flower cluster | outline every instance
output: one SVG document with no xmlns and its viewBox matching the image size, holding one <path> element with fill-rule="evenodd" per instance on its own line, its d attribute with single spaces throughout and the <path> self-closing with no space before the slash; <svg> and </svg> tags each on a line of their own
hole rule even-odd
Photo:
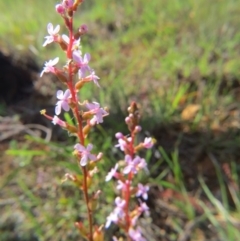
<svg viewBox="0 0 240 241">
<path fill-rule="evenodd" d="M 80 101 L 77 93 L 88 83 L 93 83 L 98 87 L 100 87 L 98 82 L 99 78 L 90 66 L 90 61 L 91 57 L 89 53 L 82 54 L 81 41 L 81 37 L 88 32 L 87 26 L 84 24 L 75 29 L 73 24 L 74 18 L 74 14 L 83 0 L 62 0 L 55 8 L 57 13 L 61 16 L 64 21 L 68 34 L 60 34 L 60 25 L 54 27 L 52 23 L 48 23 L 47 28 L 48 33 L 43 44 L 44 47 L 50 44 L 58 44 L 62 50 L 66 53 L 67 64 L 62 67 L 58 67 L 59 59 L 58 57 L 46 62 L 40 75 L 41 77 L 46 73 L 53 73 L 65 87 L 65 90 L 58 90 L 56 93 L 57 102 L 55 108 L 55 116 L 48 115 L 44 109 L 41 113 L 55 124 L 66 130 L 72 135 L 77 136 L 77 142 L 73 148 L 73 154 L 76 158 L 82 173 L 81 177 L 70 174 L 65 174 L 65 179 L 74 182 L 83 193 L 87 208 L 88 222 L 88 227 L 83 222 L 76 222 L 76 226 L 84 238 L 90 241 L 96 240 L 103 241 L 103 234 L 101 226 L 97 227 L 93 222 L 94 203 L 100 194 L 100 189 L 90 193 L 91 183 L 93 183 L 92 179 L 97 170 L 97 163 L 102 159 L 102 153 L 94 154 L 93 143 L 86 143 L 87 136 L 92 127 L 103 122 L 104 117 L 109 113 L 96 102 L 90 102 L 86 100 Z M 69 124 L 68 122 L 61 119 L 61 113 L 71 111 L 73 116 L 75 125 Z"/>
<path fill-rule="evenodd" d="M 140 227 L 137 224 L 137 219 L 143 214 L 148 216 L 149 210 L 147 205 L 144 201 L 148 199 L 148 193 L 149 187 L 140 183 L 134 186 L 134 178 L 137 173 L 142 170 L 148 171 L 146 161 L 142 158 L 137 155 L 138 151 L 144 148 L 148 149 L 153 146 L 153 142 L 152 138 L 145 138 L 144 142 L 139 144 L 135 145 L 136 134 L 140 132 L 141 128 L 138 124 L 140 118 L 138 109 L 136 103 L 132 103 L 128 109 L 129 115 L 125 120 L 126 123 L 130 132 L 130 136 L 125 136 L 121 133 L 117 133 L 116 136 L 118 140 L 118 144 L 114 146 L 121 148 L 119 149 L 124 152 L 125 156 L 124 161 L 121 161 L 114 166 L 110 171 L 106 177 L 106 182 L 114 178 L 117 180 L 117 187 L 120 195 L 116 197 L 115 202 L 115 208 L 107 218 L 107 221 L 104 227 L 108 228 L 112 222 L 116 224 L 124 230 L 125 234 L 129 238 L 134 241 L 145 241 L 146 239 L 142 236 Z M 132 211 L 130 208 L 130 200 L 133 196 L 137 197 L 139 201 L 139 205 L 137 205 Z M 116 241 L 118 240 L 115 236 L 114 239 Z"/>
</svg>

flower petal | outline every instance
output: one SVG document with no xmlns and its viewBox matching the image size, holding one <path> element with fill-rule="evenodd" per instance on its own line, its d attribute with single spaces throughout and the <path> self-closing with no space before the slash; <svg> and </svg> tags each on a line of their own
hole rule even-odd
<svg viewBox="0 0 240 241">
<path fill-rule="evenodd" d="M 57 25 L 53 31 L 52 33 L 54 34 L 54 35 L 58 33 L 60 29 L 60 25 Z"/>
<path fill-rule="evenodd" d="M 48 23 L 47 28 L 48 33 L 51 35 L 53 32 L 53 27 L 52 23 Z"/>
<path fill-rule="evenodd" d="M 85 149 L 85 147 L 78 143 L 79 144 L 77 144 L 73 147 L 80 152 L 84 151 Z"/>
<path fill-rule="evenodd" d="M 63 96 L 63 91 L 62 90 L 58 90 L 56 94 L 56 97 L 61 100 L 62 99 L 64 95 Z"/>
<path fill-rule="evenodd" d="M 58 102 L 55 108 L 55 114 L 58 115 L 61 113 L 61 103 L 59 104 Z"/>
<path fill-rule="evenodd" d="M 86 155 L 83 155 L 81 159 L 80 164 L 82 166 L 86 166 L 87 165 L 87 161 L 88 159 Z"/>
</svg>

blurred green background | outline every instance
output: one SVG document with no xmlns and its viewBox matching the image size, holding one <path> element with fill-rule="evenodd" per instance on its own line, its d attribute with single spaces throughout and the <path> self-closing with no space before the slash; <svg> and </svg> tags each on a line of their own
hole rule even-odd
<svg viewBox="0 0 240 241">
<path fill-rule="evenodd" d="M 104 223 L 104 218 L 110 211 L 114 195 L 104 183 L 104 176 L 120 156 L 114 148 L 114 133 L 120 130 L 127 132 L 124 126 L 124 118 L 128 104 L 133 100 L 138 102 L 141 107 L 143 129 L 153 134 L 158 141 L 153 154 L 148 153 L 147 158 L 150 165 L 150 177 L 139 177 L 143 182 L 180 192 L 184 196 L 191 195 L 187 187 L 185 175 L 181 173 L 182 166 L 179 141 L 187 133 L 199 134 L 187 138 L 202 139 L 196 144 L 203 153 L 216 153 L 217 161 L 229 163 L 234 183 L 238 183 L 239 124 L 240 112 L 239 106 L 240 54 L 240 0 L 217 0 L 213 1 L 201 0 L 153 0 L 149 1 L 141 0 L 85 0 L 76 14 L 75 28 L 84 23 L 88 25 L 89 33 L 81 39 L 83 53 L 91 53 L 91 66 L 100 78 L 101 89 L 89 85 L 81 94 L 81 99 L 95 100 L 110 108 L 110 114 L 103 128 L 99 127 L 89 138 L 96 146 L 96 152 L 101 150 L 105 155 L 97 183 L 106 194 L 101 202 L 101 212 L 96 216 L 98 223 Z M 0 209 L 0 241 L 19 240 L 80 240 L 73 225 L 74 221 L 85 219 L 84 206 L 81 195 L 72 184 L 60 184 L 65 172 L 78 172 L 74 160 L 70 158 L 74 141 L 66 142 L 49 142 L 29 136 L 19 139 L 13 139 L 3 143 L 0 149 L 4 151 L 1 156 Z M 55 1 L 20 0 L 16 1 L 0 1 L 0 41 L 2 50 L 23 56 L 30 53 L 42 68 L 45 61 L 59 56 L 61 64 L 65 64 L 65 57 L 57 45 L 41 46 L 47 33 L 46 26 L 50 21 L 55 26 L 60 23 L 62 33 L 66 33 L 62 19 L 55 12 Z M 189 236 L 190 240 L 208 240 L 208 231 L 218 240 L 236 240 L 238 236 L 240 201 L 237 189 L 231 193 L 235 208 L 229 207 L 228 194 L 229 186 L 224 184 L 224 175 L 217 165 L 212 165 L 216 170 L 217 187 L 224 201 L 220 203 L 211 189 L 200 179 L 201 188 L 209 202 L 203 202 L 201 195 L 194 196 L 201 204 L 206 216 L 200 215 L 203 225 L 212 225 L 212 230 L 202 231 L 198 224 Z M 170 218 L 170 225 L 173 231 L 165 237 L 159 235 L 158 228 L 149 240 L 180 240 L 179 234 L 185 231 L 186 220 L 190 222 L 197 219 L 199 215 L 190 204 L 183 208 L 183 203 L 173 201 L 173 205 L 184 212 L 185 218 Z M 176 124 L 181 127 L 174 130 Z M 162 171 L 159 165 L 165 165 Z"/>
</svg>

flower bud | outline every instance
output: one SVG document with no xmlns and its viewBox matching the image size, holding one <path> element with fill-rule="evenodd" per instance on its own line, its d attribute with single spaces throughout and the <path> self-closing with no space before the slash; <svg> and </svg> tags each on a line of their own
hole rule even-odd
<svg viewBox="0 0 240 241">
<path fill-rule="evenodd" d="M 126 117 L 125 120 L 126 124 L 130 124 L 131 120 L 130 117 Z"/>
<path fill-rule="evenodd" d="M 90 188 L 90 187 L 92 183 L 92 178 L 93 177 L 89 176 L 87 178 L 87 189 Z"/>
<path fill-rule="evenodd" d="M 67 124 L 66 130 L 67 129 L 70 133 L 74 134 L 77 133 L 77 128 L 74 126 Z"/>
<path fill-rule="evenodd" d="M 91 129 L 91 125 L 87 124 L 83 129 L 83 133 L 85 138 L 86 138 Z"/>
<path fill-rule="evenodd" d="M 124 136 L 122 133 L 119 132 L 115 134 L 115 136 L 117 139 L 121 139 L 125 137 Z"/>
<path fill-rule="evenodd" d="M 56 75 L 59 80 L 63 83 L 67 83 L 67 79 L 65 75 L 64 75 L 62 71 L 56 69 L 55 72 Z"/>
<path fill-rule="evenodd" d="M 104 241 L 104 234 L 102 230 L 102 228 L 103 226 L 98 227 L 100 228 L 95 228 L 93 235 L 93 241 Z"/>
<path fill-rule="evenodd" d="M 137 133 L 138 133 L 142 130 L 141 126 L 137 125 L 138 126 L 135 126 L 134 132 Z"/>
<path fill-rule="evenodd" d="M 82 222 L 75 222 L 75 225 L 77 229 L 78 229 L 80 233 L 84 238 L 88 240 L 88 236 L 87 238 L 88 234 L 87 236 L 88 232 L 87 229 L 84 227 Z"/>
<path fill-rule="evenodd" d="M 82 24 L 79 29 L 79 32 L 82 34 L 80 35 L 87 33 L 88 32 L 88 28 L 86 24 Z"/>
<path fill-rule="evenodd" d="M 96 162 L 97 161 L 100 161 L 102 159 L 103 155 L 103 153 L 102 152 L 98 153 Z"/>
<path fill-rule="evenodd" d="M 65 12 L 65 9 L 63 5 L 61 4 L 57 4 L 55 8 L 57 13 L 61 14 L 62 16 Z"/>
<path fill-rule="evenodd" d="M 75 84 L 75 88 L 76 90 L 80 90 L 84 85 L 86 82 L 81 80 L 79 81 Z"/>
<path fill-rule="evenodd" d="M 88 30 L 87 25 L 84 24 L 80 26 L 78 30 L 79 31 L 74 34 L 74 39 L 76 39 L 76 40 L 80 38 L 80 37 L 86 33 L 87 33 Z"/>
</svg>

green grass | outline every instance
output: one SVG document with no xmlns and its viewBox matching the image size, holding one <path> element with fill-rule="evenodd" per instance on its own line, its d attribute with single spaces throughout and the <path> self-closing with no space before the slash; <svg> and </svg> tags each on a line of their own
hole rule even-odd
<svg viewBox="0 0 240 241">
<path fill-rule="evenodd" d="M 87 98 L 109 106 L 111 115 L 107 118 L 104 128 L 99 128 L 90 137 L 105 155 L 103 164 L 100 169 L 97 185 L 103 188 L 105 195 L 102 199 L 97 218 L 100 223 L 104 222 L 104 216 L 112 209 L 110 204 L 114 198 L 109 187 L 104 184 L 104 176 L 119 156 L 112 147 L 114 132 L 126 130 L 123 125 L 124 115 L 127 105 L 131 100 L 135 100 L 141 105 L 144 128 L 152 129 L 163 125 L 168 127 L 175 123 L 180 123 L 185 127 L 184 131 L 199 131 L 203 134 L 208 131 L 212 136 L 215 132 L 234 130 L 232 136 L 214 137 L 210 142 L 202 135 L 203 140 L 199 147 L 206 147 L 208 152 L 215 153 L 222 149 L 226 161 L 231 160 L 233 176 L 238 184 L 239 167 L 236 159 L 232 160 L 231 153 L 235 153 L 240 143 L 237 130 L 239 119 L 239 105 L 238 88 L 234 88 L 236 79 L 239 84 L 240 72 L 240 35 L 239 31 L 240 19 L 239 0 L 219 0 L 211 1 L 177 0 L 173 1 L 157 0 L 148 1 L 142 0 L 103 0 L 99 1 L 85 0 L 77 15 L 75 22 L 76 28 L 85 22 L 89 28 L 89 34 L 82 38 L 83 52 L 88 52 L 92 55 L 91 65 L 100 77 L 101 89 L 89 86 L 81 94 L 82 99 Z M 0 185 L 4 199 L 15 199 L 19 217 L 24 220 L 17 231 L 23 240 L 34 239 L 26 236 L 36 233 L 37 240 L 78 240 L 76 232 L 72 224 L 76 219 L 85 218 L 82 198 L 74 185 L 68 183 L 60 184 L 65 172 L 78 172 L 77 165 L 71 157 L 73 143 L 49 143 L 29 138 L 21 142 L 12 141 L 6 154 L 11 156 L 11 162 L 14 168 L 7 169 L 1 180 Z M 155 151 L 162 157 L 155 157 L 155 163 L 150 162 L 150 183 L 161 187 L 165 190 L 173 190 L 176 195 L 180 193 L 182 199 L 169 200 L 176 208 L 176 216 L 170 214 L 170 227 L 177 232 L 168 235 L 172 240 L 176 240 L 177 234 L 186 232 L 184 224 L 192 221 L 197 228 L 192 232 L 192 237 L 196 237 L 202 226 L 208 229 L 208 223 L 213 228 L 208 232 L 215 232 L 219 240 L 236 241 L 238 231 L 234 222 L 239 221 L 240 199 L 238 193 L 229 186 L 236 209 L 231 209 L 228 201 L 222 173 L 217 165 L 215 166 L 222 203 L 214 196 L 201 175 L 196 177 L 201 185 L 201 194 L 206 196 L 208 202 L 203 201 L 198 192 L 194 197 L 187 187 L 179 155 L 182 132 L 170 152 L 161 147 Z M 30 52 L 35 55 L 39 64 L 43 65 L 44 61 L 60 56 L 62 64 L 66 61 L 64 55 L 57 46 L 53 45 L 43 48 L 44 37 L 47 33 L 46 28 L 48 22 L 61 25 L 61 31 L 65 31 L 61 19 L 54 11 L 55 1 L 18 0 L 18 1 L 0 1 L 1 14 L 0 19 L 0 42 L 3 49 L 19 53 Z M 182 120 L 181 113 L 191 104 L 199 105 L 199 111 L 190 120 Z M 198 215 L 191 201 L 193 196 L 206 214 Z M 44 173 L 46 181 L 36 186 L 36 180 Z M 7 206 L 5 214 L 11 212 L 11 208 Z M 66 115 L 66 119 L 70 123 L 72 118 Z M 153 155 L 147 153 L 149 161 Z M 143 181 L 147 182 L 146 177 L 142 176 Z M 6 164 L 1 163 L 5 170 Z M 4 106 L 0 111 L 6 111 Z M 0 221 L 5 222 L 4 216 Z"/>
<path fill-rule="evenodd" d="M 169 2 L 163 1 L 152 1 L 148 3 L 142 0 L 122 1 L 113 1 L 105 0 L 101 1 L 86 1 L 77 15 L 75 22 L 76 27 L 85 22 L 89 25 L 89 34 L 82 39 L 83 50 L 92 53 L 92 66 L 101 78 L 102 91 L 92 87 L 85 91 L 83 97 L 101 99 L 104 103 L 111 105 L 112 96 L 116 95 L 121 106 L 125 108 L 130 98 L 140 99 L 146 112 L 162 122 L 168 122 L 177 116 L 182 109 L 178 102 L 184 94 L 191 92 L 191 88 L 182 80 L 191 79 L 196 82 L 195 91 L 202 91 L 213 98 L 213 101 L 207 103 L 208 108 L 202 110 L 202 115 L 210 115 L 218 105 L 217 99 L 221 101 L 221 106 L 228 106 L 228 97 L 224 95 L 220 96 L 215 92 L 224 76 L 229 76 L 229 81 L 240 76 L 240 63 L 238 54 L 240 37 L 238 32 L 239 20 L 239 10 L 235 7 L 239 1 L 234 0 L 226 1 L 221 0 L 213 1 L 202 0 L 197 2 L 189 0 Z M 0 7 L 5 14 L 1 15 L 0 21 L 1 40 L 21 49 L 35 51 L 42 65 L 44 61 L 59 55 L 63 57 L 58 47 L 52 45 L 43 50 L 42 45 L 46 30 L 47 23 L 60 24 L 64 33 L 64 27 L 61 23 L 61 19 L 54 11 L 54 1 L 30 1 L 6 2 L 1 2 Z M 196 102 L 205 106 L 204 100 L 200 98 Z M 24 11 L 25 14 L 17 14 Z M 182 78 L 176 78 L 180 74 Z"/>
</svg>

